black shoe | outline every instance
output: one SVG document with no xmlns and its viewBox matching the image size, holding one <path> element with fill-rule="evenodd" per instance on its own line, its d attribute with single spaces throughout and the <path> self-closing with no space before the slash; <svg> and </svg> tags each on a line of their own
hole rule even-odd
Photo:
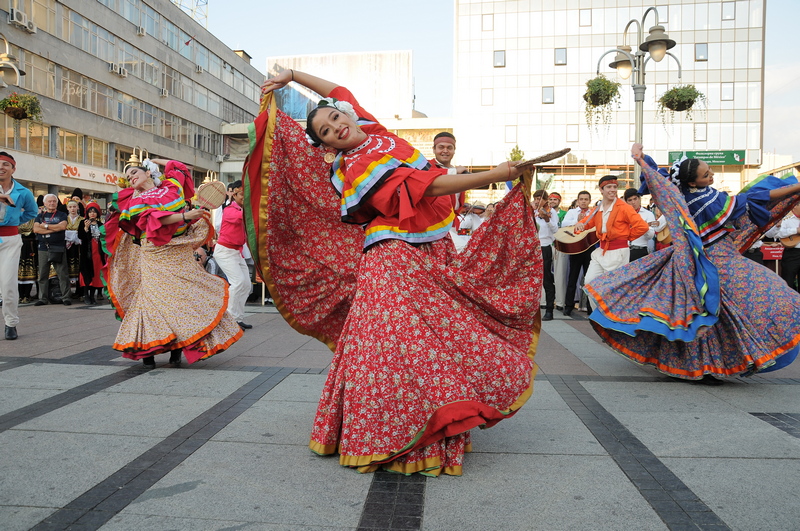
<svg viewBox="0 0 800 531">
<path fill-rule="evenodd" d="M 174 368 L 181 368 L 181 361 L 182 349 L 177 349 L 172 351 L 171 350 L 171 355 L 169 361 L 170 365 Z"/>
<path fill-rule="evenodd" d="M 563 315 L 568 316 L 570 316 L 573 310 L 573 307 L 565 307 L 563 311 Z"/>
<path fill-rule="evenodd" d="M 254 326 L 244 323 L 243 321 L 239 321 L 237 324 L 239 325 L 242 330 L 246 330 L 254 328 L 252 327 Z"/>
<path fill-rule="evenodd" d="M 18 337 L 16 329 L 16 327 L 8 326 L 6 324 L 5 329 L 5 339 L 8 340 L 16 340 Z"/>
<path fill-rule="evenodd" d="M 41 299 L 38 299 L 34 304 L 34 306 L 41 306 L 49 304 L 49 302 L 45 300 Z"/>
<path fill-rule="evenodd" d="M 724 382 L 714 377 L 709 374 L 705 374 L 701 380 L 695 380 L 691 382 L 699 385 L 714 386 L 721 386 Z"/>
<path fill-rule="evenodd" d="M 84 296 L 84 304 L 87 305 L 92 305 L 93 303 L 90 296 L 89 295 L 85 295 L 87 296 Z"/>
<path fill-rule="evenodd" d="M 72 305 L 72 303 L 70 299 L 68 298 L 63 298 L 61 302 L 62 302 L 63 305 L 68 306 Z"/>
<path fill-rule="evenodd" d="M 549 321 L 553 320 L 554 316 L 553 315 L 553 311 L 551 310 L 547 310 L 542 318 L 542 321 Z"/>
<path fill-rule="evenodd" d="M 154 356 L 148 356 L 150 357 L 143 358 L 143 365 L 145 369 L 154 369 L 156 365 L 155 366 Z"/>
</svg>

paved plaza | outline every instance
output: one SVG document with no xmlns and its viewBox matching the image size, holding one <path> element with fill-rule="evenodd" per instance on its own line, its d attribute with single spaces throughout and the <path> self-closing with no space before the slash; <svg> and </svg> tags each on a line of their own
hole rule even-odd
<svg viewBox="0 0 800 531">
<path fill-rule="evenodd" d="M 336 458 L 315 456 L 307 447 L 313 416 L 332 353 L 322 344 L 291 329 L 273 307 L 249 306 L 246 321 L 255 326 L 231 349 L 204 362 L 174 370 L 167 365 L 168 355 L 156 356 L 157 368 L 148 372 L 110 348 L 119 324 L 109 306 L 74 306 L 20 307 L 19 341 L 0 341 L 0 526 L 1 530 L 336 530 L 357 529 L 492 530 L 628 530 L 695 529 L 782 530 L 800 529 L 800 362 L 781 371 L 711 387 L 678 382 L 627 361 L 601 344 L 581 311 L 544 324 L 536 360 L 540 367 L 532 398 L 515 417 L 487 430 L 474 430 L 473 453 L 467 455 L 463 477 L 406 477 L 383 472 L 363 475 L 339 466 Z"/>
</svg>

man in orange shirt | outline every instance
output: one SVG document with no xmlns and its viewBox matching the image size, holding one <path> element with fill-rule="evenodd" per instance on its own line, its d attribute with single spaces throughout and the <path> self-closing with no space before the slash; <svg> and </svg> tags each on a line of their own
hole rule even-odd
<svg viewBox="0 0 800 531">
<path fill-rule="evenodd" d="M 582 219 L 575 225 L 574 232 L 578 233 L 588 228 L 595 228 L 600 241 L 598 248 L 592 252 L 591 261 L 585 275 L 584 284 L 588 284 L 592 280 L 604 273 L 612 271 L 628 263 L 630 258 L 629 242 L 638 238 L 649 230 L 649 226 L 635 210 L 632 206 L 617 197 L 618 185 L 616 176 L 608 175 L 601 178 L 599 182 L 602 198 L 601 204 L 592 209 L 587 216 Z"/>
</svg>

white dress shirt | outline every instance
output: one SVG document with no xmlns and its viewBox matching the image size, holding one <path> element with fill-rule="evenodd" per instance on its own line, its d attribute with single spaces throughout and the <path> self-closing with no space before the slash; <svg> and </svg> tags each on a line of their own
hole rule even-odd
<svg viewBox="0 0 800 531">
<path fill-rule="evenodd" d="M 548 221 L 539 216 L 539 212 L 538 209 L 535 217 L 537 224 L 539 241 L 542 247 L 550 245 L 554 242 L 554 235 L 558 228 L 558 215 L 552 208 L 550 211 L 550 220 Z"/>
<path fill-rule="evenodd" d="M 789 214 L 781 223 L 776 238 L 785 238 L 799 234 L 798 233 L 798 227 L 800 227 L 800 219 L 793 214 Z M 800 248 L 800 243 L 799 243 L 792 248 Z"/>
<path fill-rule="evenodd" d="M 653 227 L 649 226 L 648 230 L 645 234 L 630 242 L 630 246 L 641 247 L 648 247 L 648 245 L 652 240 L 655 235 L 655 231 Z M 645 208 L 639 208 L 638 213 L 642 219 L 649 224 L 655 221 L 655 217 L 652 212 Z"/>
</svg>

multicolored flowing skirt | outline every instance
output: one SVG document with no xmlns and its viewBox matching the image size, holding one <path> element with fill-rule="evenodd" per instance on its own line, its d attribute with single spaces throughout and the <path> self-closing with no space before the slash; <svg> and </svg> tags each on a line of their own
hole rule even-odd
<svg viewBox="0 0 800 531">
<path fill-rule="evenodd" d="M 283 317 L 297 330 L 323 341 L 335 351 L 313 426 L 310 449 L 319 454 L 339 454 L 339 463 L 365 473 L 383 468 L 402 473 L 461 474 L 464 454 L 470 447 L 470 428 L 489 427 L 514 414 L 531 395 L 537 367 L 533 360 L 540 329 L 539 301 L 542 285 L 542 257 L 531 209 L 519 186 L 499 205 L 493 217 L 474 234 L 464 252 L 457 255 L 449 238 L 417 246 L 394 240 L 382 242 L 363 252 L 364 235 L 360 227 L 341 223 L 339 199 L 334 195 L 323 153 L 308 146 L 303 130 L 291 118 L 276 110 L 267 97 L 262 103 L 262 113 L 250 130 L 251 153 L 245 166 L 245 222 L 256 265 Z"/>
<path fill-rule="evenodd" d="M 788 198 L 769 206 L 772 218 L 767 226 L 756 227 L 744 216 L 733 223 L 735 230 L 713 244 L 704 246 L 679 189 L 648 168 L 644 168 L 649 188 L 666 217 L 673 240 L 672 245 L 595 279 L 585 287 L 596 309 L 590 316 L 594 329 L 612 349 L 638 363 L 652 366 L 664 374 L 697 381 L 707 374 L 718 377 L 742 376 L 779 369 L 788 365 L 797 357 L 800 343 L 800 295 L 772 271 L 742 256 L 742 249 L 747 249 L 757 237 L 789 211 L 798 198 Z"/>
<path fill-rule="evenodd" d="M 240 338 L 244 332 L 227 312 L 228 288 L 225 281 L 206 272 L 194 258 L 193 253 L 207 238 L 210 228 L 207 222 L 202 221 L 192 225 L 185 235 L 174 238 L 164 246 L 155 246 L 144 237 L 138 246 L 131 236 L 125 233 L 118 234 L 114 253 L 108 258 L 106 279 L 110 298 L 122 322 L 113 347 L 123 352 L 123 357 L 136 360 L 156 354 L 180 348 L 189 363 L 208 358 L 226 349 Z"/>
</svg>

